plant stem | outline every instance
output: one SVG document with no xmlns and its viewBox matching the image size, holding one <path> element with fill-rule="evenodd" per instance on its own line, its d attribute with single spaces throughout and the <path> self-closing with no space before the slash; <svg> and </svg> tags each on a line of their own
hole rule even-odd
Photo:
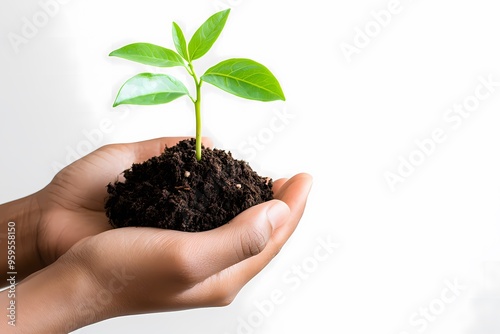
<svg viewBox="0 0 500 334">
<path fill-rule="evenodd" d="M 196 159 L 200 162 L 202 155 L 201 151 L 202 137 L 202 130 L 201 107 L 201 89 L 202 81 L 198 79 L 193 67 L 192 63 L 189 63 L 190 73 L 195 81 L 196 89 L 196 100 L 194 100 L 195 111 L 196 123 Z"/>
<path fill-rule="evenodd" d="M 199 162 L 201 159 L 201 153 L 202 135 L 202 131 L 201 110 L 201 80 L 197 85 L 197 98 L 195 103 L 196 125 L 196 157 Z"/>
</svg>

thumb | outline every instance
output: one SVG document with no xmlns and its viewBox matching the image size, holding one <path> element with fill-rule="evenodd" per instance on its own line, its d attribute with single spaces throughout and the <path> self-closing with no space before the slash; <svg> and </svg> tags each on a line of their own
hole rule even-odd
<svg viewBox="0 0 500 334">
<path fill-rule="evenodd" d="M 249 208 L 234 218 L 227 224 L 216 229 L 199 233 L 195 236 L 200 238 L 197 242 L 197 247 L 200 252 L 196 254 L 197 262 L 203 266 L 199 272 L 204 278 L 209 277 L 233 265 L 258 254 L 264 250 L 274 231 L 287 222 L 290 215 L 290 210 L 287 204 L 279 200 L 272 200 L 250 208 Z"/>
</svg>

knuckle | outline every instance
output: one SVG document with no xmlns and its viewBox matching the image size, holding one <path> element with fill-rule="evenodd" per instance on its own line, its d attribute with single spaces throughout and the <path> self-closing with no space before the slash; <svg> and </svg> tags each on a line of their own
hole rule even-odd
<svg viewBox="0 0 500 334">
<path fill-rule="evenodd" d="M 226 296 L 226 298 L 222 298 L 218 300 L 217 301 L 215 305 L 217 307 L 224 307 L 228 306 L 234 301 L 234 297 L 232 296 Z"/>
<path fill-rule="evenodd" d="M 217 292 L 212 294 L 212 298 L 211 305 L 217 307 L 225 307 L 230 305 L 234 300 L 236 296 L 236 295 L 231 292 L 226 288 L 224 287 L 220 289 Z"/>
<path fill-rule="evenodd" d="M 169 259 L 169 267 L 174 268 L 173 272 L 175 272 L 175 278 L 177 282 L 188 286 L 195 285 L 199 280 L 199 264 L 196 257 L 188 248 L 181 245 L 171 246 L 171 254 L 176 254 Z M 172 251 L 172 249 L 173 248 L 176 250 Z"/>
<path fill-rule="evenodd" d="M 267 237 L 260 231 L 256 229 L 251 229 L 244 232 L 240 238 L 241 260 L 257 255 L 263 251 L 267 243 Z"/>
</svg>

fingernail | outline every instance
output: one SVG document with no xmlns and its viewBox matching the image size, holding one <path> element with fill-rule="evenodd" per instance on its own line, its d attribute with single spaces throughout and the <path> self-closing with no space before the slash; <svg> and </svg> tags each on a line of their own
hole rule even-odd
<svg viewBox="0 0 500 334">
<path fill-rule="evenodd" d="M 284 224 L 287 220 L 290 214 L 290 210 L 287 204 L 281 201 L 277 200 L 273 200 L 274 203 L 269 207 L 266 213 L 269 221 L 273 227 L 273 231 L 277 229 Z"/>
</svg>

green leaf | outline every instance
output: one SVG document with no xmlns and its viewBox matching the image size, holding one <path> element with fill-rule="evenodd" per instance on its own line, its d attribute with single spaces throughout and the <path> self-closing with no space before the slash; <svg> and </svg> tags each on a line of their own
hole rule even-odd
<svg viewBox="0 0 500 334">
<path fill-rule="evenodd" d="M 163 47 L 147 43 L 135 43 L 123 47 L 110 53 L 110 56 L 115 56 L 147 65 L 159 67 L 164 67 L 185 66 L 184 59 L 175 52 L 169 49 L 163 48 Z"/>
<path fill-rule="evenodd" d="M 205 74 L 200 79 L 230 93 L 240 97 L 252 100 L 265 101 L 285 100 L 284 94 L 278 81 L 272 73 L 264 66 L 250 59 L 229 59 L 218 64 L 207 70 Z"/>
<path fill-rule="evenodd" d="M 203 23 L 200 27 L 195 33 L 189 43 L 188 47 L 189 53 L 189 57 L 191 61 L 200 58 L 208 52 L 215 42 L 221 33 L 224 27 L 231 9 L 228 9 L 217 13 L 211 16 L 207 21 Z"/>
<path fill-rule="evenodd" d="M 186 40 L 181 28 L 174 22 L 173 21 L 172 33 L 173 39 L 176 49 L 181 56 L 186 60 L 189 61 L 189 54 L 187 50 L 187 45 Z"/>
<path fill-rule="evenodd" d="M 142 73 L 128 80 L 121 88 L 114 103 L 114 107 L 124 104 L 141 105 L 154 105 L 167 103 L 185 95 L 190 95 L 184 84 L 172 76 L 161 74 Z"/>
</svg>

